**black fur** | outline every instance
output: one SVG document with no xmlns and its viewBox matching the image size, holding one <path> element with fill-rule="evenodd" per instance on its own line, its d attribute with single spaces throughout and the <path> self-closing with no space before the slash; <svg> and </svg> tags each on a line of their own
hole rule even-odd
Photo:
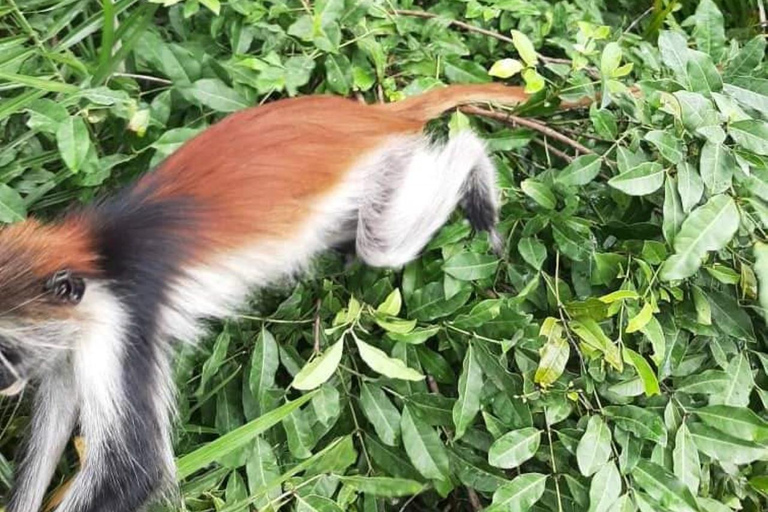
<svg viewBox="0 0 768 512">
<path fill-rule="evenodd" d="M 105 475 L 98 485 L 88 506 L 81 512 L 132 512 L 140 508 L 171 475 L 167 475 L 162 462 L 163 426 L 155 411 L 155 403 L 159 386 L 161 358 L 168 357 L 167 348 L 157 339 L 158 315 L 167 293 L 169 281 L 179 272 L 181 263 L 192 242 L 180 234 L 194 232 L 190 227 L 198 213 L 193 201 L 184 199 L 162 200 L 150 199 L 149 194 L 129 190 L 91 208 L 84 213 L 97 223 L 97 245 L 103 268 L 111 287 L 128 311 L 130 326 L 122 368 L 124 388 L 128 404 L 123 414 L 124 424 L 120 430 L 124 436 L 109 452 L 115 454 L 106 464 Z M 119 456 L 119 443 L 130 448 L 130 457 Z"/>
</svg>

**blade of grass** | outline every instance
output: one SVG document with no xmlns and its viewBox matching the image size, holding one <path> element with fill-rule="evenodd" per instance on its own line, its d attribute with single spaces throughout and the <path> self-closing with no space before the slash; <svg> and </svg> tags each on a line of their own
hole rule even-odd
<svg viewBox="0 0 768 512">
<path fill-rule="evenodd" d="M 99 58 L 99 68 L 106 67 L 111 56 L 115 38 L 115 20 L 114 5 L 112 0 L 102 0 L 104 25 L 101 34 L 101 46 Z"/>
<path fill-rule="evenodd" d="M 180 481 L 216 460 L 241 447 L 257 435 L 267 430 L 281 421 L 314 397 L 315 391 L 304 395 L 273 410 L 188 454 L 177 460 L 177 477 Z"/>
<path fill-rule="evenodd" d="M 79 88 L 76 86 L 62 82 L 54 81 L 37 77 L 12 73 L 8 73 L 0 71 L 0 79 L 15 83 L 21 84 L 38 89 L 50 92 L 57 92 L 71 94 L 79 93 Z"/>
<path fill-rule="evenodd" d="M 309 468 L 317 461 L 340 444 L 346 437 L 340 437 L 330 443 L 322 450 L 298 464 L 294 466 L 288 471 L 266 485 L 254 491 L 248 499 L 235 503 L 221 510 L 220 512 L 236 512 L 245 508 L 275 488 L 281 485 L 286 481 Z"/>
<path fill-rule="evenodd" d="M 22 110 L 34 101 L 44 96 L 46 91 L 33 89 L 24 92 L 16 96 L 0 102 L 0 121 L 1 121 L 9 116 Z"/>
<path fill-rule="evenodd" d="M 103 14 L 99 11 L 77 27 L 71 30 L 53 49 L 58 51 L 68 49 L 84 40 L 88 37 L 101 29 L 104 21 Z M 115 15 L 119 15 L 139 1 L 137 0 L 123 0 L 114 6 Z"/>
<path fill-rule="evenodd" d="M 101 84 L 127 56 L 131 52 L 141 36 L 143 35 L 146 28 L 152 23 L 154 14 L 159 6 L 159 4 L 146 4 L 141 7 L 132 13 L 130 17 L 121 24 L 115 36 L 121 41 L 121 47 L 112 57 L 99 66 L 93 76 L 93 80 L 94 84 Z"/>
</svg>

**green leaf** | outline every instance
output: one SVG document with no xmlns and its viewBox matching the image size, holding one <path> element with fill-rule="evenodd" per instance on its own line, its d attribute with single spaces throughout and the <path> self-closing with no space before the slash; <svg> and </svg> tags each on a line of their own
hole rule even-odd
<svg viewBox="0 0 768 512">
<path fill-rule="evenodd" d="M 583 476 L 591 476 L 600 470 L 607 462 L 611 454 L 611 432 L 606 424 L 599 415 L 594 415 L 589 418 L 585 434 L 582 437 L 577 446 L 576 455 L 579 470 Z"/>
<path fill-rule="evenodd" d="M 636 196 L 641 196 L 650 194 L 656 191 L 663 185 L 665 174 L 664 167 L 655 162 L 645 162 L 626 172 L 612 178 L 608 182 L 609 185 L 629 195 Z"/>
<path fill-rule="evenodd" d="M 376 433 L 383 442 L 390 446 L 397 446 L 400 435 L 400 429 L 401 417 L 399 412 L 391 402 L 384 391 L 378 386 L 371 384 L 361 383 L 360 399 L 360 403 L 362 411 L 365 416 L 372 424 Z"/>
<path fill-rule="evenodd" d="M 732 435 L 738 438 L 758 442 L 762 442 L 768 439 L 768 423 L 752 411 L 746 407 L 737 407 L 726 405 L 712 405 L 698 409 L 693 409 L 692 413 L 697 415 L 706 424 L 717 429 L 726 434 Z"/>
<path fill-rule="evenodd" d="M 665 238 L 670 244 L 674 244 L 674 240 L 684 220 L 684 214 L 681 201 L 677 191 L 677 186 L 675 178 L 671 176 L 667 176 L 665 183 L 665 191 L 663 207 L 662 211 L 663 215 L 662 230 Z M 666 256 L 666 250 L 663 255 Z"/>
<path fill-rule="evenodd" d="M 575 159 L 562 171 L 556 176 L 556 181 L 565 185 L 574 186 L 582 186 L 591 182 L 600 172 L 602 161 L 599 155 L 584 155 Z"/>
<path fill-rule="evenodd" d="M 759 241 L 754 243 L 753 250 L 755 261 L 754 270 L 759 282 L 759 303 L 764 317 L 768 322 L 768 245 Z"/>
<path fill-rule="evenodd" d="M 527 66 L 535 66 L 538 61 L 538 56 L 532 43 L 528 37 L 523 33 L 513 29 L 511 32 L 514 45 L 520 56 Z"/>
<path fill-rule="evenodd" d="M 686 129 L 693 133 L 700 128 L 720 124 L 720 118 L 718 113 L 711 102 L 701 94 L 684 91 L 678 91 L 672 94 L 678 101 L 681 111 L 682 122 Z"/>
<path fill-rule="evenodd" d="M 678 82 L 685 87 L 689 86 L 689 80 L 687 74 L 686 68 L 689 57 L 689 51 L 686 38 L 681 33 L 664 30 L 659 33 L 658 44 L 662 60 L 665 65 L 673 71 Z"/>
<path fill-rule="evenodd" d="M 328 54 L 325 59 L 326 80 L 332 91 L 345 96 L 349 94 L 352 86 L 353 77 L 352 76 L 352 67 L 348 58 L 342 54 Z"/>
<path fill-rule="evenodd" d="M 456 428 L 455 433 L 455 439 L 461 438 L 472 423 L 480 409 L 480 400 L 483 384 L 483 373 L 481 367 L 475 357 L 472 343 L 470 343 L 467 348 L 463 364 L 463 368 L 458 383 L 458 398 L 453 408 L 453 422 Z"/>
<path fill-rule="evenodd" d="M 629 348 L 625 347 L 622 352 L 625 362 L 631 365 L 635 368 L 643 383 L 645 395 L 649 397 L 660 393 L 659 383 L 655 373 L 643 356 Z"/>
<path fill-rule="evenodd" d="M 278 462 L 270 445 L 263 437 L 259 436 L 254 439 L 253 448 L 248 456 L 246 466 L 246 473 L 248 480 L 248 486 L 253 494 L 258 489 L 266 488 L 280 477 L 280 468 Z M 266 506 L 270 499 L 276 499 L 281 493 L 279 487 L 271 487 L 271 490 L 257 500 L 254 505 L 258 507 L 262 507 Z"/>
<path fill-rule="evenodd" d="M 622 487 L 621 478 L 614 462 L 610 462 L 602 466 L 592 479 L 589 493 L 590 505 L 588 512 L 607 512 L 620 496 Z"/>
<path fill-rule="evenodd" d="M 690 425 L 691 436 L 698 450 L 715 460 L 736 465 L 749 464 L 758 460 L 768 460 L 768 446 L 731 436 L 709 426 L 694 423 Z"/>
<path fill-rule="evenodd" d="M 729 382 L 728 374 L 723 371 L 717 370 L 707 370 L 701 373 L 687 377 L 679 382 L 676 387 L 677 391 L 682 392 L 696 394 L 694 393 L 713 394 L 720 393 L 727 389 Z"/>
<path fill-rule="evenodd" d="M 697 46 L 701 51 L 706 52 L 714 59 L 719 59 L 723 52 L 726 40 L 723 15 L 713 0 L 701 0 L 698 4 L 694 16 L 695 23 L 693 33 Z"/>
<path fill-rule="evenodd" d="M 522 237 L 518 243 L 518 251 L 522 257 L 526 262 L 537 270 L 541 270 L 542 266 L 546 259 L 547 255 L 546 246 L 534 237 Z"/>
<path fill-rule="evenodd" d="M 709 293 L 712 300 L 710 301 L 712 310 L 713 319 L 717 328 L 726 334 L 740 340 L 747 341 L 755 341 L 755 335 L 751 319 L 745 311 L 732 296 L 712 289 Z"/>
<path fill-rule="evenodd" d="M 495 62 L 487 73 L 491 76 L 502 78 L 509 78 L 519 73 L 524 67 L 522 63 L 516 59 L 506 58 Z"/>
<path fill-rule="evenodd" d="M 343 339 L 341 339 L 323 353 L 305 365 L 292 381 L 291 386 L 300 390 L 311 390 L 320 386 L 331 378 L 338 367 L 343 353 Z"/>
<path fill-rule="evenodd" d="M 639 437 L 662 445 L 666 445 L 666 431 L 661 417 L 646 409 L 632 405 L 626 405 L 622 406 L 607 406 L 603 408 L 603 413 L 619 426 L 625 430 L 631 432 Z"/>
<path fill-rule="evenodd" d="M 728 132 L 737 144 L 748 150 L 760 155 L 768 156 L 768 122 L 757 120 L 743 120 L 729 124 Z"/>
<path fill-rule="evenodd" d="M 456 57 L 450 57 L 445 59 L 444 64 L 444 72 L 447 78 L 453 83 L 486 83 L 490 81 L 487 71 L 483 66 L 473 61 L 466 60 Z"/>
<path fill-rule="evenodd" d="M 686 485 L 693 495 L 697 495 L 699 485 L 701 478 L 701 470 L 698 452 L 688 429 L 684 422 L 678 429 L 675 440 L 675 447 L 673 453 L 673 457 L 674 473 L 677 478 Z"/>
<path fill-rule="evenodd" d="M 675 254 L 666 260 L 661 269 L 660 276 L 665 281 L 684 279 L 694 274 L 701 265 L 702 260 L 708 251 L 720 250 L 729 242 L 738 229 L 739 223 L 739 213 L 733 200 L 728 195 L 718 195 L 713 197 L 702 206 L 694 210 L 684 222 L 674 241 Z"/>
<path fill-rule="evenodd" d="M 723 82 L 719 72 L 712 59 L 709 55 L 699 51 L 689 50 L 689 59 L 686 65 L 687 72 L 690 82 L 692 92 L 698 92 L 710 98 L 712 93 L 721 91 L 723 87 Z"/>
<path fill-rule="evenodd" d="M 713 393 L 710 398 L 710 404 L 714 405 L 718 404 L 735 406 L 740 407 L 746 407 L 749 403 L 751 393 L 754 387 L 754 383 L 749 359 L 745 353 L 741 353 L 729 361 L 725 369 L 728 378 L 728 382 L 722 391 Z"/>
<path fill-rule="evenodd" d="M 694 167 L 687 162 L 681 162 L 677 167 L 677 186 L 684 213 L 688 213 L 700 202 L 704 189 L 704 183 Z"/>
<path fill-rule="evenodd" d="M 618 126 L 616 118 L 612 111 L 605 109 L 598 109 L 596 104 L 593 104 L 590 108 L 590 119 L 595 130 L 600 136 L 610 140 L 615 140 L 618 132 Z"/>
<path fill-rule="evenodd" d="M 635 482 L 661 505 L 664 510 L 673 510 L 681 512 L 698 512 L 699 508 L 694 497 L 686 486 L 671 473 L 662 467 L 649 461 L 640 459 L 632 472 Z"/>
<path fill-rule="evenodd" d="M 727 76 L 747 75 L 759 65 L 764 58 L 766 50 L 766 42 L 763 36 L 758 35 L 745 44 L 743 48 L 727 63 L 724 73 Z"/>
<path fill-rule="evenodd" d="M 274 386 L 276 373 L 279 366 L 279 356 L 278 347 L 273 335 L 267 329 L 262 328 L 256 341 L 251 358 L 251 366 L 249 376 L 249 388 L 258 406 L 257 414 L 262 411 L 261 404 L 267 391 Z"/>
<path fill-rule="evenodd" d="M 288 447 L 292 456 L 298 459 L 308 459 L 312 454 L 312 449 L 316 441 L 308 419 L 302 409 L 297 409 L 283 419 L 282 424 L 286 435 Z"/>
<path fill-rule="evenodd" d="M 342 483 L 361 493 L 390 498 L 402 497 L 416 495 L 424 490 L 424 484 L 412 480 L 399 478 L 381 477 L 349 476 L 338 477 Z"/>
<path fill-rule="evenodd" d="M 434 429 L 416 416 L 411 413 L 407 404 L 403 410 L 402 415 L 401 428 L 403 444 L 408 455 L 415 468 L 426 478 L 437 480 L 445 480 L 450 473 L 449 468 L 449 460 L 444 446 Z"/>
<path fill-rule="evenodd" d="M 62 158 L 69 169 L 74 173 L 78 172 L 85 161 L 91 148 L 91 142 L 85 122 L 80 116 L 72 116 L 59 124 L 56 133 L 56 140 Z"/>
<path fill-rule="evenodd" d="M 241 95 L 218 79 L 207 78 L 198 80 L 189 86 L 187 90 L 190 96 L 195 99 L 201 104 L 219 112 L 234 112 L 248 107 L 249 105 Z"/>
<path fill-rule="evenodd" d="M 32 102 L 27 109 L 30 115 L 26 125 L 32 130 L 37 130 L 48 133 L 56 134 L 59 127 L 62 123 L 68 121 L 70 117 L 65 107 L 58 103 L 48 99 L 39 99 Z"/>
<path fill-rule="evenodd" d="M 448 259 L 443 266 L 443 271 L 450 276 L 463 281 L 472 281 L 487 278 L 494 275 L 499 262 L 495 256 L 479 254 L 470 252 L 460 252 Z"/>
<path fill-rule="evenodd" d="M 730 188 L 734 169 L 737 167 L 735 160 L 725 146 L 708 142 L 702 148 L 700 163 L 700 175 L 710 195 L 714 195 L 722 193 L 726 191 Z"/>
<path fill-rule="evenodd" d="M 622 50 L 620 45 L 615 42 L 610 42 L 605 46 L 601 55 L 600 68 L 600 72 L 603 78 L 613 78 L 615 72 L 618 68 L 621 62 L 622 56 Z"/>
<path fill-rule="evenodd" d="M 488 461 L 492 466 L 507 469 L 519 467 L 522 463 L 534 456 L 539 447 L 541 439 L 541 431 L 532 427 L 528 427 L 522 429 L 510 431 L 495 441 L 490 447 L 488 454 Z"/>
<path fill-rule="evenodd" d="M 551 210 L 556 207 L 557 201 L 555 196 L 548 186 L 532 179 L 526 179 L 521 182 L 520 186 L 523 192 L 541 206 L 546 209 Z"/>
<path fill-rule="evenodd" d="M 414 381 L 419 381 L 425 379 L 424 375 L 413 369 L 408 367 L 402 360 L 389 357 L 386 353 L 379 349 L 370 345 L 355 337 L 355 341 L 361 358 L 374 371 L 390 378 Z"/>
<path fill-rule="evenodd" d="M 17 191 L 5 184 L 0 183 L 0 222 L 5 223 L 13 223 L 23 221 L 26 217 L 26 207 L 23 200 Z"/>
<path fill-rule="evenodd" d="M 281 406 L 244 425 L 185 455 L 177 460 L 177 478 L 182 480 L 216 460 L 242 447 L 251 441 L 257 436 L 282 421 L 307 402 L 313 398 L 315 392 L 311 392 Z"/>
<path fill-rule="evenodd" d="M 548 476 L 543 474 L 535 473 L 527 473 L 518 476 L 494 492 L 492 505 L 486 509 L 486 512 L 525 512 L 531 509 L 534 504 L 540 500 L 544 493 Z"/>
<path fill-rule="evenodd" d="M 659 152 L 661 156 L 673 164 L 679 164 L 683 158 L 683 152 L 678 139 L 667 131 L 661 130 L 654 130 L 649 132 L 645 135 L 644 139 L 653 144 L 654 146 Z"/>
</svg>

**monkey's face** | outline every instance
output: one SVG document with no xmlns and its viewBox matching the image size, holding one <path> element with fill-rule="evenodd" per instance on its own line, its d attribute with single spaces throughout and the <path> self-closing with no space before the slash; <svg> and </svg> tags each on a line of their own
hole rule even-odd
<svg viewBox="0 0 768 512">
<path fill-rule="evenodd" d="M 42 279 L 15 280 L 16 286 L 0 303 L 3 308 L 0 312 L 0 394 L 8 396 L 19 393 L 28 381 L 45 372 L 70 351 L 78 330 L 76 308 L 85 294 L 85 280 L 68 270 L 60 270 Z"/>
<path fill-rule="evenodd" d="M 88 249 L 86 230 L 77 225 L 65 228 L 41 224 L 29 218 L 29 220 L 0 229 L 0 395 L 16 394 L 23 389 L 24 384 L 47 371 L 71 351 L 76 341 L 76 335 L 82 322 L 81 300 L 85 293 L 85 277 L 91 277 L 94 257 Z"/>
</svg>

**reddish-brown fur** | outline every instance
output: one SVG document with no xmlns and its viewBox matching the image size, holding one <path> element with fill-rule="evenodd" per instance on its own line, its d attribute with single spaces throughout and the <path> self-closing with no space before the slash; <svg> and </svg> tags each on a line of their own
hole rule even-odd
<svg viewBox="0 0 768 512">
<path fill-rule="evenodd" d="M 234 113 L 187 142 L 155 171 L 141 178 L 136 190 L 150 189 L 156 198 L 191 197 L 204 213 L 188 225 L 197 242 L 194 257 L 204 259 L 213 253 L 225 251 L 262 240 L 283 238 L 309 219 L 313 203 L 335 189 L 358 161 L 379 147 L 391 136 L 419 133 L 430 119 L 457 105 L 485 100 L 513 104 L 523 101 L 526 97 L 520 88 L 486 84 L 440 88 L 393 104 L 369 106 L 351 100 L 329 96 L 312 96 L 283 100 Z M 59 225 L 44 227 L 32 221 L 0 231 L 0 263 L 21 259 L 39 277 L 64 267 L 90 276 L 96 272 L 96 260 L 89 246 L 90 218 L 73 215 Z M 8 281 L 0 276 L 0 284 Z"/>
</svg>

